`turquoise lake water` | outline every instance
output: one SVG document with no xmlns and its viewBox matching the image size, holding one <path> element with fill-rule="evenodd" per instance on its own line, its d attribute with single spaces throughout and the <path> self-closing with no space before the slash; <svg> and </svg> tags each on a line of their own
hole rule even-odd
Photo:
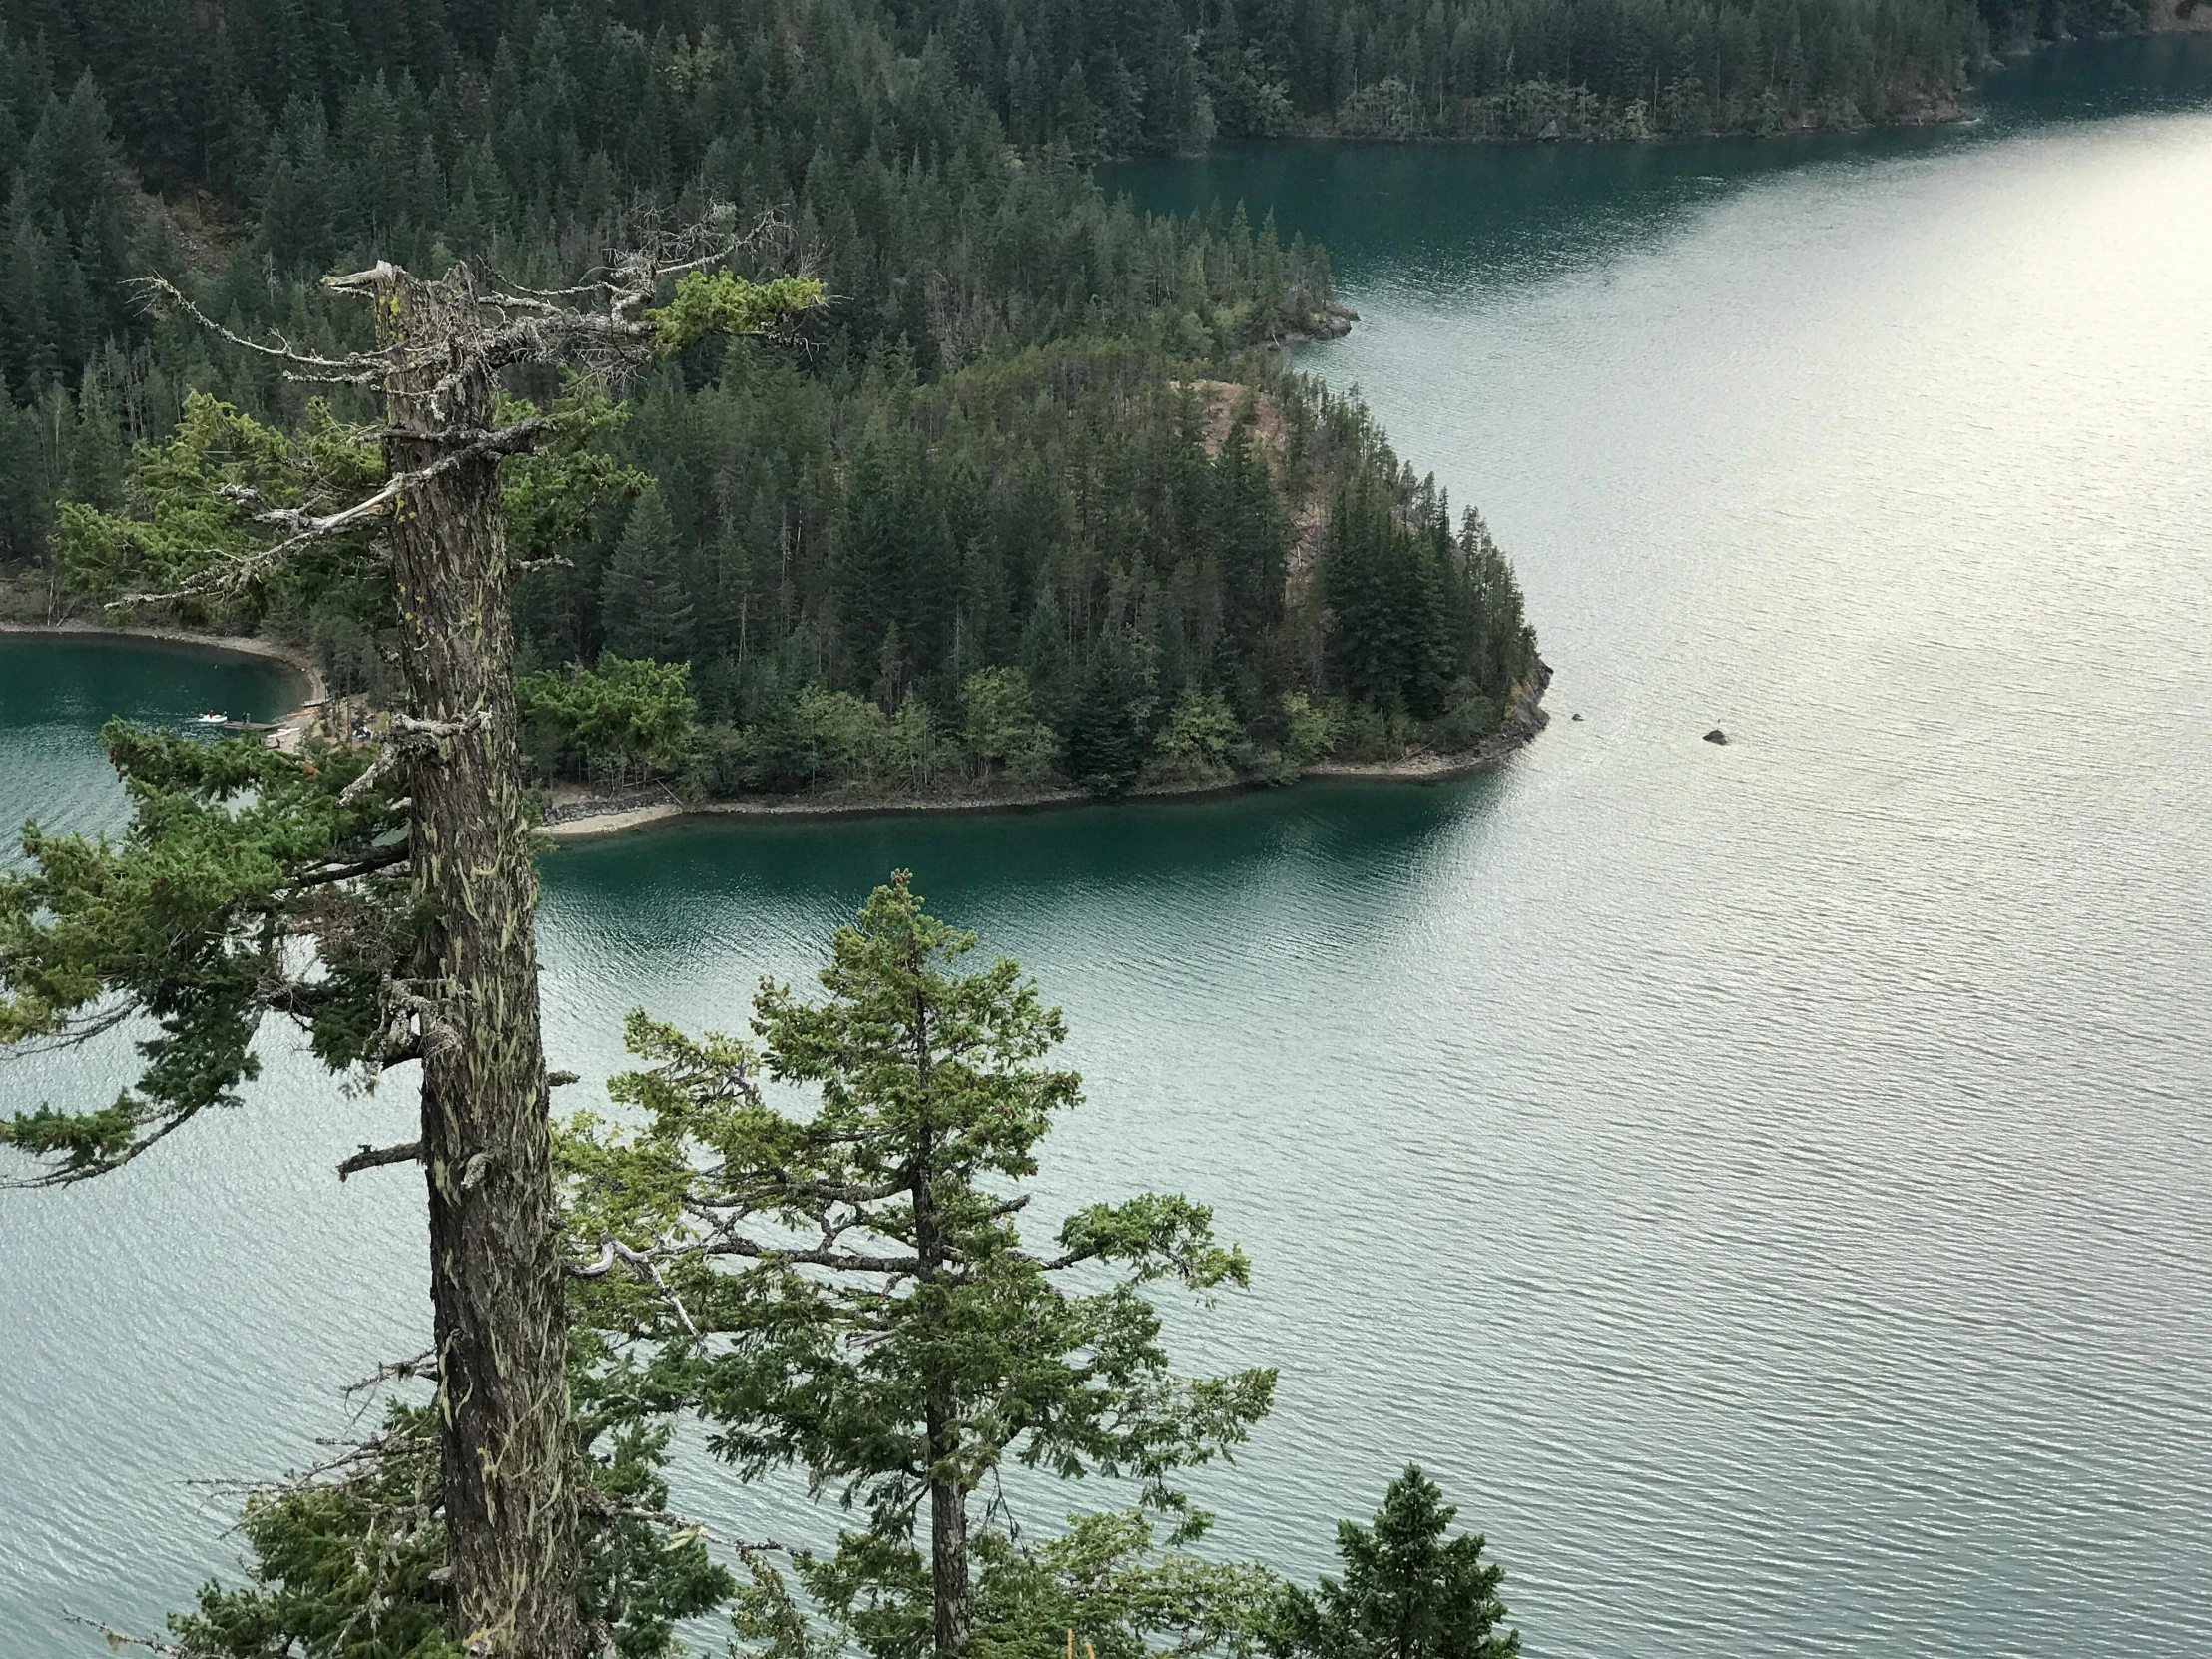
<svg viewBox="0 0 2212 1659">
<path fill-rule="evenodd" d="M 1201 1194 L 1255 1259 L 1255 1290 L 1181 1338 L 1193 1365 L 1279 1364 L 1281 1404 L 1236 1467 L 1205 1477 L 1221 1548 L 1321 1571 L 1336 1518 L 1371 1510 L 1393 1469 L 1418 1457 L 1492 1543 L 1528 1653 L 1545 1658 L 2194 1659 L 2212 1650 L 2212 41 L 2089 46 L 2005 72 L 1965 131 L 1632 149 L 1268 146 L 1114 175 L 1154 205 L 1239 199 L 1329 243 L 1361 328 L 1300 361 L 1369 396 L 1406 457 L 1482 508 L 1518 563 L 1555 680 L 1552 730 L 1497 774 L 1449 787 L 1319 787 L 1205 803 L 932 821 L 679 827 L 559 851 L 545 868 L 549 1051 L 595 1084 L 616 1066 L 623 1009 L 736 1026 L 758 973 L 805 974 L 829 930 L 893 865 L 910 865 L 937 908 L 1022 959 L 1066 1010 L 1091 1098 L 1049 1145 L 1040 1210 L 1149 1185 Z M 420 1340 L 427 1321 L 419 1190 L 404 1173 L 330 1178 L 354 1144 L 408 1138 L 404 1090 L 349 1101 L 276 1043 L 254 1101 L 93 1188 L 1 1196 L 0 1654 L 95 1652 L 65 1609 L 148 1627 L 233 1556 L 221 1479 L 299 1463 L 346 1421 L 337 1388 Z M 0 639 L 0 814 L 97 825 L 117 810 L 94 735 L 102 717 L 273 712 L 290 694 L 268 670 L 157 649 Z M 677 1502 L 737 1526 L 807 1524 L 791 1487 L 744 1488 L 692 1457 Z M 11 1103 L 112 1088 L 111 1056 L 0 1065 Z"/>
</svg>

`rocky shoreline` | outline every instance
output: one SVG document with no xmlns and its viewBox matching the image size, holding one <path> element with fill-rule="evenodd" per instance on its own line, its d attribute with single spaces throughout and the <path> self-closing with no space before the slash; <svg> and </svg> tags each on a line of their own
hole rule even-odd
<svg viewBox="0 0 2212 1659">
<path fill-rule="evenodd" d="M 945 797 L 891 795 L 825 798 L 755 797 L 685 803 L 664 787 L 609 800 L 572 803 L 550 813 L 539 833 L 556 844 L 587 840 L 689 818 L 730 818 L 795 821 L 870 817 L 1040 811 L 1108 801 L 1187 801 L 1222 797 L 1276 786 L 1257 780 L 1142 787 L 1108 799 L 1072 787 Z M 1392 761 L 1320 763 L 1304 769 L 1302 779 L 1431 783 L 1463 778 L 1497 766 L 1533 740 L 1550 722 L 1542 701 L 1554 671 L 1539 659 L 1532 674 L 1513 691 L 1499 732 L 1472 750 L 1451 754 L 1422 750 Z M 80 618 L 53 622 L 0 621 L 0 635 L 132 639 L 178 644 L 280 663 L 299 674 L 308 693 L 299 709 L 276 724 L 279 741 L 296 738 L 328 694 L 318 666 L 305 650 L 258 637 L 207 634 L 180 628 L 108 625 Z"/>
<path fill-rule="evenodd" d="M 1307 327 L 1286 333 L 1268 342 L 1272 347 L 1285 348 L 1347 337 L 1362 319 L 1357 311 L 1341 302 L 1331 301 L 1311 318 Z"/>
<path fill-rule="evenodd" d="M 873 817 L 1022 812 L 1100 804 L 1108 799 L 1074 788 L 955 797 L 746 798 L 686 804 L 669 798 L 653 802 L 621 797 L 601 811 L 578 811 L 579 803 L 543 827 L 541 833 L 558 844 L 584 841 L 686 819 L 728 818 L 789 821 Z M 1539 660 L 1533 673 L 1516 688 L 1499 731 L 1475 749 L 1448 755 L 1420 751 L 1395 761 L 1364 763 L 1323 763 L 1305 769 L 1303 779 L 1434 783 L 1466 777 L 1496 767 L 1532 741 L 1550 722 L 1542 703 L 1553 671 Z M 1204 800 L 1275 787 L 1258 780 L 1133 789 L 1115 800 L 1160 802 Z"/>
</svg>

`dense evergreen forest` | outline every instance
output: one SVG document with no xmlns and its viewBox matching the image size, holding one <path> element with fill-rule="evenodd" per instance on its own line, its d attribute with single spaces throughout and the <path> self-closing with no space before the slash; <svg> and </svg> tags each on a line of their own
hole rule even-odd
<svg viewBox="0 0 2212 1659">
<path fill-rule="evenodd" d="M 624 498 L 560 529 L 517 599 L 525 662 L 540 672 L 536 752 L 548 772 L 608 785 L 674 773 L 709 791 L 1212 781 L 1481 737 L 1533 655 L 1510 574 L 1477 518 L 1448 523 L 1444 502 L 1401 466 L 1361 408 L 1285 371 L 1263 347 L 1331 323 L 1324 254 L 1237 219 L 1148 219 L 1105 200 L 1066 145 L 1017 148 L 939 40 L 906 53 L 849 0 L 716 0 L 698 5 L 463 5 L 451 0 L 228 0 L 206 5 L 0 5 L 0 168 L 10 183 L 0 249 L 0 534 L 8 560 L 66 587 L 72 550 L 53 531 L 58 500 L 128 509 L 196 393 L 289 425 L 308 405 L 272 367 L 140 302 L 135 276 L 168 273 L 219 322 L 321 350 L 357 342 L 361 321 L 330 301 L 318 278 L 384 258 L 432 271 L 463 257 L 508 278 L 556 287 L 651 223 L 681 221 L 720 201 L 774 219 L 750 276 L 804 269 L 832 296 L 787 341 L 711 343 L 627 387 L 606 433 Z M 312 644 L 338 692 L 390 692 L 389 652 L 375 601 L 273 585 L 226 621 Z M 689 680 L 628 676 L 695 706 L 700 731 L 672 744 L 573 709 L 617 694 L 587 671 L 603 659 L 689 665 Z"/>
<path fill-rule="evenodd" d="M 1375 137 L 1632 137 L 1922 120 L 1952 114 L 1968 78 L 1991 52 L 2050 37 L 2143 27 L 2144 0 L 885 0 L 902 44 L 940 40 L 966 82 L 986 92 L 1017 141 L 1065 140 L 1078 154 L 1166 153 L 1201 148 L 1211 138 L 1316 132 Z"/>
</svg>

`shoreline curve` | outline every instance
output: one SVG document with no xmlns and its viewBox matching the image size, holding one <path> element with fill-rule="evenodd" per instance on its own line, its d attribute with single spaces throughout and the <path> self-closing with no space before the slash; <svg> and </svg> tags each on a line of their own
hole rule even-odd
<svg viewBox="0 0 2212 1659">
<path fill-rule="evenodd" d="M 1239 778 L 1224 782 L 1147 787 L 1106 798 L 1073 787 L 982 797 L 930 798 L 875 797 L 851 800 L 741 798 L 688 804 L 675 800 L 582 813 L 539 827 L 539 836 L 557 845 L 597 839 L 689 819 L 730 819 L 799 822 L 842 819 L 1039 812 L 1115 802 L 1177 803 L 1202 801 L 1287 786 Z M 1298 780 L 1430 784 L 1458 780 L 1495 768 L 1532 742 L 1550 723 L 1542 701 L 1554 675 L 1550 666 L 1538 658 L 1534 673 L 1514 690 L 1500 732 L 1472 750 L 1447 755 L 1425 752 L 1386 762 L 1324 762 L 1304 769 Z M 0 636 L 137 640 L 175 644 L 277 663 L 297 675 L 307 691 L 301 707 L 323 701 L 328 693 L 318 665 L 305 650 L 255 636 L 216 635 L 168 626 L 115 626 L 72 617 L 53 624 L 0 620 Z"/>
<path fill-rule="evenodd" d="M 842 819 L 1041 812 L 1088 805 L 1192 802 L 1285 787 L 1255 780 L 1135 789 L 1113 798 L 1068 788 L 996 797 L 948 798 L 879 797 L 847 801 L 745 798 L 685 804 L 674 800 L 582 814 L 540 827 L 540 836 L 562 845 L 627 833 L 686 820 L 728 819 L 797 822 Z M 1431 784 L 1462 779 L 1495 768 L 1528 745 L 1549 725 L 1550 716 L 1541 704 L 1554 672 L 1539 659 L 1534 674 L 1517 689 L 1500 732 L 1475 749 L 1452 755 L 1418 754 L 1393 762 L 1319 764 L 1305 769 L 1299 780 Z"/>
<path fill-rule="evenodd" d="M 306 650 L 256 636 L 214 635 L 181 628 L 138 625 L 112 626 L 78 617 L 52 623 L 0 621 L 0 637 L 13 636 L 138 640 L 185 645 L 219 653 L 274 662 L 290 669 L 299 679 L 307 695 L 294 701 L 301 707 L 327 699 L 327 688 L 318 664 Z"/>
</svg>

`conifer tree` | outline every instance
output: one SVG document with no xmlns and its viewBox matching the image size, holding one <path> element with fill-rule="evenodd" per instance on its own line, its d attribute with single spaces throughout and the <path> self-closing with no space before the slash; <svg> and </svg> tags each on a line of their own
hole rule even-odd
<svg viewBox="0 0 2212 1659">
<path fill-rule="evenodd" d="M 1398 506 L 1373 479 L 1355 476 L 1336 496 L 1321 571 L 1321 590 L 1328 609 L 1326 644 L 1335 686 L 1354 701 L 1381 710 L 1401 709 L 1424 721 L 1440 712 L 1451 681 L 1460 632 L 1455 623 L 1455 575 L 1448 561 L 1450 537 L 1431 524 L 1416 531 L 1404 522 Z"/>
<path fill-rule="evenodd" d="M 1253 447 L 1247 426 L 1240 423 L 1229 432 L 1213 466 L 1210 532 L 1221 581 L 1221 626 L 1223 643 L 1232 659 L 1241 663 L 1257 657 L 1284 617 L 1291 528 L 1264 459 Z"/>
<path fill-rule="evenodd" d="M 976 1550 L 1003 1561 L 1003 1540 L 988 1545 L 969 1499 L 1007 1461 L 1061 1475 L 1123 1476 L 1186 1537 L 1202 1525 L 1171 1477 L 1238 1444 L 1272 1399 L 1272 1371 L 1192 1381 L 1174 1376 L 1145 1287 L 1172 1282 L 1203 1297 L 1248 1281 L 1246 1258 L 1215 1240 L 1209 1209 L 1178 1196 L 1148 1195 L 1077 1210 L 1040 1250 L 1020 1230 L 1038 1147 L 1055 1117 L 1079 1101 L 1079 1078 L 1048 1063 L 1065 1029 L 1010 959 L 962 972 L 976 941 L 929 916 L 901 873 L 836 934 L 820 1004 L 765 982 L 754 1004 L 760 1048 L 720 1035 L 698 1039 L 634 1014 L 628 1042 L 652 1067 L 616 1081 L 610 1093 L 644 1118 L 635 1132 L 582 1122 L 564 1149 L 579 1247 L 598 1242 L 605 1276 L 587 1317 L 602 1331 L 638 1333 L 659 1351 L 634 1376 L 642 1408 L 695 1408 L 711 1426 L 710 1444 L 748 1476 L 796 1464 L 814 1489 L 837 1490 L 864 1520 L 831 1557 L 800 1563 L 805 1584 L 878 1655 L 954 1659 L 974 1635 Z M 820 1088 L 817 1109 L 794 1115 L 763 1093 L 763 1079 Z"/>
<path fill-rule="evenodd" d="M 1390 1484 L 1370 1528 L 1345 1520 L 1338 1528 L 1338 1552 L 1345 1568 L 1341 1579 L 1324 1578 L 1314 1593 L 1287 1585 L 1267 1622 L 1266 1644 L 1277 1659 L 1512 1659 L 1519 1651 L 1518 1631 L 1500 1630 L 1508 1613 L 1497 1593 L 1504 1570 L 1481 1560 L 1486 1541 L 1479 1535 L 1445 1536 L 1456 1511 L 1415 1464 Z"/>
<path fill-rule="evenodd" d="M 1501 698 L 1523 676 L 1535 654 L 1532 634 L 1526 622 L 1524 601 L 1515 573 L 1479 514 L 1471 507 L 1464 513 L 1457 543 L 1457 562 L 1465 588 L 1472 623 L 1468 633 L 1471 675 L 1486 694 Z"/>
<path fill-rule="evenodd" d="M 1148 722 L 1154 704 L 1143 677 L 1119 642 L 1109 640 L 1097 646 L 1077 685 L 1067 721 L 1067 772 L 1079 784 L 1097 794 L 1116 795 L 1127 789 L 1142 768 L 1149 750 Z"/>
<path fill-rule="evenodd" d="M 1414 644 L 1409 602 L 1412 586 L 1405 531 L 1395 518 L 1392 504 L 1372 486 L 1357 478 L 1341 488 L 1334 500 L 1321 570 L 1321 590 L 1328 609 L 1326 640 L 1334 685 L 1356 703 L 1382 707 L 1402 699 L 1401 687 Z"/>
<path fill-rule="evenodd" d="M 664 496 L 658 487 L 648 487 L 631 507 L 620 541 L 603 577 L 601 610 L 606 653 L 620 658 L 675 663 L 687 659 L 692 651 L 693 607 L 679 562 L 675 530 Z"/>
<path fill-rule="evenodd" d="M 755 331 L 820 298 L 816 284 L 792 278 L 758 287 L 718 270 L 733 248 L 728 230 L 705 229 L 652 243 L 563 296 L 483 286 L 465 265 L 428 281 L 386 262 L 329 285 L 371 306 L 376 346 L 338 359 L 227 334 L 231 344 L 312 379 L 381 390 L 386 422 L 368 433 L 344 429 L 319 404 L 294 438 L 197 397 L 178 439 L 141 466 L 148 520 L 72 508 L 66 520 L 80 579 L 128 603 L 196 604 L 342 571 L 385 579 L 409 694 L 379 758 L 347 746 L 283 755 L 249 744 L 201 745 L 111 727 L 111 751 L 137 809 L 125 842 L 25 834 L 32 872 L 0 881 L 0 1042 L 79 1035 L 141 1012 L 159 1022 L 138 1084 L 96 1111 L 39 1110 L 0 1124 L 0 1142 L 45 1161 L 48 1183 L 87 1178 L 131 1161 L 254 1076 L 254 1033 L 270 1013 L 306 1025 L 324 1062 L 344 1068 L 420 1063 L 421 1139 L 349 1159 L 342 1172 L 419 1161 L 428 1189 L 442 1501 L 453 1637 L 479 1659 L 564 1659 L 579 1649 L 576 1461 L 569 1410 L 564 1266 L 549 1160 L 548 1083 L 539 1023 L 530 812 L 519 765 L 506 509 L 530 516 L 607 475 L 587 465 L 572 478 L 542 452 L 597 430 L 590 398 L 548 412 L 502 408 L 498 376 L 511 365 L 587 361 L 616 370 L 722 330 Z M 222 334 L 179 289 L 155 282 L 164 303 Z M 668 277 L 681 277 L 668 304 L 653 308 Z"/>
<path fill-rule="evenodd" d="M 834 558 L 833 576 L 848 682 L 868 686 L 879 676 L 884 640 L 905 613 L 908 579 L 908 544 L 912 535 L 910 477 L 896 446 L 880 429 L 872 429 L 862 437 L 850 471 Z"/>
</svg>

